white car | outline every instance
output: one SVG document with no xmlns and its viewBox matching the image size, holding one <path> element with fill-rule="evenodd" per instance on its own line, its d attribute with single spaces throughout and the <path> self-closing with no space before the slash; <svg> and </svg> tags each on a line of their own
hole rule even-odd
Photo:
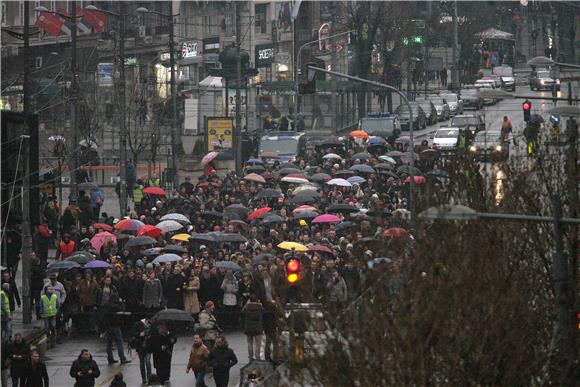
<svg viewBox="0 0 580 387">
<path fill-rule="evenodd" d="M 443 151 L 447 150 L 451 150 L 456 148 L 458 140 L 460 128 L 454 127 L 439 128 L 433 137 L 433 148 L 438 149 Z"/>
<path fill-rule="evenodd" d="M 440 94 L 446 101 L 449 106 L 450 112 L 452 116 L 458 115 L 459 114 L 463 114 L 463 100 L 458 97 L 457 94 L 448 92 L 446 93 L 442 93 Z"/>
</svg>

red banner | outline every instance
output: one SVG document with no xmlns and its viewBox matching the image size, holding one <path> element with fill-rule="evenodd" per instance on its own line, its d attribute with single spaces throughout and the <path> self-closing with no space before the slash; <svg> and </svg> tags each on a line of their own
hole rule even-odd
<svg viewBox="0 0 580 387">
<path fill-rule="evenodd" d="M 83 11 L 84 21 L 88 22 L 94 29 L 96 33 L 104 32 L 106 24 L 108 19 L 107 15 L 102 12 L 91 10 L 84 9 Z"/>
<path fill-rule="evenodd" d="M 64 25 L 64 21 L 57 16 L 48 12 L 41 12 L 38 17 L 35 25 L 42 29 L 51 35 L 56 36 L 60 36 L 61 29 Z"/>
</svg>

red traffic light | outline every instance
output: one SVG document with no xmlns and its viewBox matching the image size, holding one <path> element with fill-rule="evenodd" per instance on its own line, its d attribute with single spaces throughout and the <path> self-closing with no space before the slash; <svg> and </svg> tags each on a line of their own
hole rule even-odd
<svg viewBox="0 0 580 387">
<path fill-rule="evenodd" d="M 287 266 L 287 271 L 290 273 L 295 273 L 299 271 L 300 267 L 300 262 L 296 259 L 290 259 L 287 263 L 286 268 Z"/>
<path fill-rule="evenodd" d="M 525 101 L 522 106 L 524 110 L 530 110 L 531 108 L 531 102 L 527 101 Z"/>
</svg>

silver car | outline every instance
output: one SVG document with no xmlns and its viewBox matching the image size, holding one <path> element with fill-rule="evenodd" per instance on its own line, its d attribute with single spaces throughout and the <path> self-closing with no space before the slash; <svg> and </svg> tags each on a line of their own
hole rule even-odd
<svg viewBox="0 0 580 387">
<path fill-rule="evenodd" d="M 441 93 L 441 95 L 449 105 L 450 112 L 452 116 L 463 114 L 464 108 L 464 104 L 462 99 L 457 96 L 457 95 L 458 94 L 446 92 L 448 93 Z"/>
<path fill-rule="evenodd" d="M 432 102 L 436 109 L 437 115 L 439 121 L 444 121 L 449 119 L 451 115 L 450 108 L 444 97 L 439 96 L 433 96 L 428 98 Z"/>
</svg>

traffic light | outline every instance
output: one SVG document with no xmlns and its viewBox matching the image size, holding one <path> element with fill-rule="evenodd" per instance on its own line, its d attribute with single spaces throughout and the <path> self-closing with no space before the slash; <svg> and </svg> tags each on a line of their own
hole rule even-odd
<svg viewBox="0 0 580 387">
<path fill-rule="evenodd" d="M 295 285 L 300 279 L 300 272 L 301 266 L 300 261 L 296 258 L 291 258 L 287 261 L 286 266 L 286 278 L 289 285 Z"/>
<path fill-rule="evenodd" d="M 307 94 L 315 94 L 316 92 L 316 72 L 312 70 L 309 69 L 309 66 L 317 67 L 315 63 L 308 63 L 306 64 L 307 74 L 307 81 L 306 83 L 298 84 L 299 88 L 298 92 L 302 95 Z"/>
<path fill-rule="evenodd" d="M 522 105 L 524 117 L 524 121 L 529 123 L 531 114 L 531 109 L 532 105 L 530 101 L 526 100 Z"/>
</svg>

